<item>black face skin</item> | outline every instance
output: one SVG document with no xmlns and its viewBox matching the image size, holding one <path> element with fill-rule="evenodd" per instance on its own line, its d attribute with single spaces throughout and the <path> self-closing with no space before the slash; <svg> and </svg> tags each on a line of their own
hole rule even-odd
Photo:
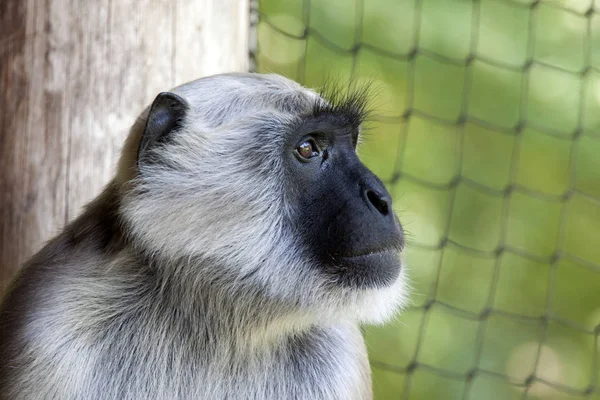
<svg viewBox="0 0 600 400">
<path fill-rule="evenodd" d="M 398 255 L 404 244 L 402 227 L 392 208 L 391 198 L 383 183 L 361 163 L 355 151 L 359 128 L 352 123 L 353 119 L 335 112 L 324 112 L 306 117 L 300 125 L 293 128 L 294 132 L 285 149 L 293 195 L 298 205 L 295 225 L 310 256 L 315 259 L 336 284 L 348 287 L 368 288 L 383 287 L 392 284 L 399 274 L 401 266 Z M 306 142 L 316 150 L 310 158 L 301 157 L 308 154 Z"/>
</svg>

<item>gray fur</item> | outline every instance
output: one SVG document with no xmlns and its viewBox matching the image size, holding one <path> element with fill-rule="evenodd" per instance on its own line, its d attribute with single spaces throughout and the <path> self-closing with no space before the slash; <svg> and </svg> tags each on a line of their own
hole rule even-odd
<svg viewBox="0 0 600 400">
<path fill-rule="evenodd" d="M 228 74 L 201 79 L 173 89 L 191 105 L 181 131 L 169 142 L 153 150 L 164 163 L 136 166 L 135 155 L 148 111 L 139 116 L 124 147 L 116 177 L 86 211 L 25 265 L 0 306 L 0 399 L 371 399 L 370 373 L 365 347 L 357 324 L 384 322 L 402 303 L 406 294 L 404 273 L 392 286 L 374 289 L 334 288 L 304 260 L 286 222 L 294 206 L 286 201 L 287 182 L 281 162 L 282 127 L 313 107 L 317 94 L 277 75 Z"/>
</svg>

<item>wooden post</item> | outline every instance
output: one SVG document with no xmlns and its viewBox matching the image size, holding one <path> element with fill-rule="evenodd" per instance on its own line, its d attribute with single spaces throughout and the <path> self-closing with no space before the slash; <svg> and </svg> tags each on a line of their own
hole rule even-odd
<svg viewBox="0 0 600 400">
<path fill-rule="evenodd" d="M 249 0 L 0 0 L 0 293 L 21 263 L 34 253 L 68 221 L 78 214 L 83 206 L 98 193 L 113 174 L 121 144 L 135 118 L 158 92 L 199 77 L 221 72 L 248 70 Z"/>
</svg>

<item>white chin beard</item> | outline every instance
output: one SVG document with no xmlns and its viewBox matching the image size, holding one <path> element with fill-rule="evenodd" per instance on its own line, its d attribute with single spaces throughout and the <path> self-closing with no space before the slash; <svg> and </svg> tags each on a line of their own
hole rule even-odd
<svg viewBox="0 0 600 400">
<path fill-rule="evenodd" d="M 388 287 L 375 289 L 367 289 L 362 292 L 356 300 L 353 308 L 350 312 L 360 323 L 371 324 L 383 324 L 389 320 L 401 309 L 408 303 L 409 293 L 409 284 L 405 266 L 403 265 L 398 277 L 394 283 Z"/>
</svg>

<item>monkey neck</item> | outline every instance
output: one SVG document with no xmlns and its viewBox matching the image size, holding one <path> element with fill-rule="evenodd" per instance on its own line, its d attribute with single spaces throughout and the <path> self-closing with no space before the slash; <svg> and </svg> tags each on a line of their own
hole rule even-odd
<svg viewBox="0 0 600 400">
<path fill-rule="evenodd" d="M 171 276 L 159 273 L 150 263 L 151 274 L 155 280 L 153 288 L 149 293 L 152 301 L 156 306 L 156 313 L 165 313 L 164 318 L 169 319 L 175 329 L 184 332 L 201 340 L 203 346 L 212 346 L 214 350 L 225 347 L 240 352 L 248 351 L 255 352 L 257 348 L 269 349 L 277 346 L 291 338 L 311 331 L 318 325 L 316 319 L 309 313 L 300 310 L 297 306 L 269 298 L 255 289 L 240 287 L 234 289 L 230 282 L 175 279 Z"/>
<path fill-rule="evenodd" d="M 264 291 L 254 285 L 238 285 L 226 276 L 208 276 L 191 272 L 203 269 L 203 263 L 210 263 L 212 269 L 220 270 L 213 260 L 192 259 L 164 260 L 157 254 L 150 255 L 134 245 L 125 247 L 124 251 L 129 252 L 134 261 L 129 264 L 136 267 L 125 272 L 139 277 L 141 273 L 145 278 L 138 281 L 146 288 L 136 293 L 143 293 L 146 298 L 141 304 L 154 304 L 152 315 L 162 317 L 161 327 L 170 327 L 180 335 L 188 335 L 194 340 L 200 340 L 203 348 L 221 349 L 226 348 L 241 352 L 256 352 L 257 347 L 267 351 L 284 343 L 290 339 L 313 330 L 318 324 L 314 315 L 295 304 L 271 297 Z"/>
<path fill-rule="evenodd" d="M 192 273 L 203 269 L 203 263 L 209 263 L 213 271 L 226 270 L 217 266 L 213 260 L 182 258 L 175 260 L 161 258 L 161 254 L 150 254 L 132 238 L 127 235 L 127 227 L 119 216 L 120 191 L 116 183 L 108 184 L 104 192 L 88 206 L 85 212 L 68 227 L 63 238 L 66 245 L 72 248 L 84 247 L 101 260 L 109 260 L 100 272 L 102 279 L 111 281 L 113 287 L 119 287 L 120 291 L 111 291 L 112 295 L 129 297 L 127 310 L 137 309 L 132 320 L 148 329 L 152 329 L 151 324 L 156 324 L 155 329 L 171 329 L 174 335 L 189 336 L 191 340 L 199 340 L 204 349 L 221 347 L 227 342 L 239 351 L 254 350 L 258 347 L 270 348 L 297 335 L 310 331 L 317 325 L 316 319 L 309 311 L 304 311 L 297 305 L 273 298 L 254 284 L 238 285 L 225 275 L 197 274 Z M 106 298 L 107 303 L 121 300 Z"/>
</svg>

